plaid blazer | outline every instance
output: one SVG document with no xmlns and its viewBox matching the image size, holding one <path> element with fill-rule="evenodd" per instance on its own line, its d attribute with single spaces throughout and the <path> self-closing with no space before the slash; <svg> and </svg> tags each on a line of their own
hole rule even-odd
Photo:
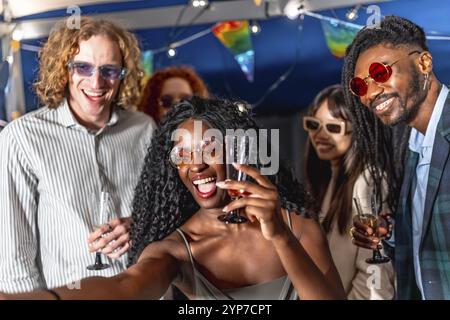
<svg viewBox="0 0 450 320">
<path fill-rule="evenodd" d="M 421 241 L 419 251 L 419 259 L 421 267 L 422 283 L 425 299 L 450 299 L 450 156 L 450 93 L 446 99 L 441 118 L 438 124 L 434 142 L 425 202 Z M 411 186 L 418 160 L 418 154 L 410 151 L 405 169 L 398 210 L 396 214 L 395 237 L 395 267 L 397 275 L 397 299 L 408 299 L 421 298 L 420 293 L 416 284 L 413 259 L 412 238 L 412 215 L 411 211 L 412 197 Z"/>
</svg>

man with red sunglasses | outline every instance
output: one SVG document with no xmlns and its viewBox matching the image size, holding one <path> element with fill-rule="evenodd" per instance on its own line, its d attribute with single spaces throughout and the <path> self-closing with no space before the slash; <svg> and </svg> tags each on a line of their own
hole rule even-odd
<svg viewBox="0 0 450 320">
<path fill-rule="evenodd" d="M 345 93 L 346 102 L 354 119 L 357 145 L 369 164 L 377 162 L 383 164 L 384 173 L 392 183 L 392 196 L 397 196 L 395 162 L 400 163 L 394 154 L 402 154 L 402 147 L 397 145 L 392 149 L 392 130 L 389 126 L 405 123 L 410 127 L 408 156 L 403 175 L 403 181 L 395 215 L 395 265 L 397 272 L 397 298 L 402 299 L 450 299 L 450 270 L 448 266 L 450 253 L 450 99 L 448 88 L 440 83 L 433 71 L 432 56 L 428 49 L 424 32 L 420 27 L 405 19 L 389 15 L 382 21 L 379 27 L 362 29 L 347 49 L 342 78 L 343 84 L 348 89 Z M 368 248 L 374 248 L 380 244 L 381 232 L 355 222 L 352 232 L 355 244 Z"/>
</svg>

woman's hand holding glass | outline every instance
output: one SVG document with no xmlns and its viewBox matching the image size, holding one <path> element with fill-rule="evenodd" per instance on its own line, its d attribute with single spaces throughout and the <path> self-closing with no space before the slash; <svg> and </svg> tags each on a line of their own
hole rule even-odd
<svg viewBox="0 0 450 320">
<path fill-rule="evenodd" d="M 233 164 L 235 167 L 254 179 L 257 183 L 252 183 L 248 181 L 233 181 L 235 180 L 217 182 L 216 185 L 221 189 L 245 191 L 248 195 L 233 201 L 223 208 L 224 213 L 243 208 L 245 214 L 251 222 L 259 221 L 263 235 L 268 240 L 273 240 L 279 236 L 285 235 L 286 229 L 281 213 L 281 205 L 277 188 L 268 178 L 260 174 L 259 169 L 246 165 Z"/>
</svg>

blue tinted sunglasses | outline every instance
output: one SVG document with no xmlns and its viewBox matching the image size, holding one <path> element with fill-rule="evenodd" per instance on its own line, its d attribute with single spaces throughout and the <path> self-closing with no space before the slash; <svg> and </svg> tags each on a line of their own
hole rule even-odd
<svg viewBox="0 0 450 320">
<path fill-rule="evenodd" d="M 85 62 L 70 61 L 66 64 L 70 71 L 76 72 L 79 76 L 87 77 L 91 77 L 96 71 L 98 69 L 101 77 L 105 80 L 120 80 L 124 78 L 127 73 L 127 69 L 126 68 L 113 65 L 104 65 L 97 67 L 89 63 Z"/>
</svg>

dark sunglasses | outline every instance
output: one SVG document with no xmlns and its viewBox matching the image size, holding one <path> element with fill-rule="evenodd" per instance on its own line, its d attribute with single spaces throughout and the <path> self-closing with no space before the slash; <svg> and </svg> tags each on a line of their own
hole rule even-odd
<svg viewBox="0 0 450 320">
<path fill-rule="evenodd" d="M 160 105 L 164 108 L 168 109 L 172 107 L 176 102 L 184 100 L 189 100 L 193 97 L 191 95 L 185 94 L 183 95 L 178 96 L 180 97 L 175 97 L 171 95 L 164 95 L 159 98 Z"/>
<path fill-rule="evenodd" d="M 104 65 L 97 67 L 89 63 L 85 62 L 70 61 L 66 64 L 69 70 L 74 72 L 80 76 L 86 77 L 90 77 L 96 72 L 97 68 L 101 77 L 105 80 L 119 80 L 124 78 L 127 73 L 127 69 L 126 68 L 113 65 Z"/>
<path fill-rule="evenodd" d="M 345 135 L 347 131 L 346 121 L 336 120 L 328 120 L 324 121 L 314 117 L 306 116 L 303 119 L 303 126 L 305 130 L 311 133 L 318 131 L 322 126 L 328 134 L 339 135 Z"/>
<path fill-rule="evenodd" d="M 396 63 L 402 59 L 407 58 L 405 57 L 399 59 L 388 65 L 379 62 L 375 62 L 370 65 L 369 70 L 369 74 L 366 78 L 355 77 L 351 80 L 349 84 L 349 88 L 353 95 L 358 96 L 365 96 L 367 92 L 368 88 L 368 84 L 367 80 L 370 76 L 373 80 L 378 83 L 383 83 L 387 81 L 391 77 L 392 73 L 392 66 Z M 407 57 L 415 53 L 422 53 L 418 51 L 411 51 L 407 56 Z"/>
</svg>

